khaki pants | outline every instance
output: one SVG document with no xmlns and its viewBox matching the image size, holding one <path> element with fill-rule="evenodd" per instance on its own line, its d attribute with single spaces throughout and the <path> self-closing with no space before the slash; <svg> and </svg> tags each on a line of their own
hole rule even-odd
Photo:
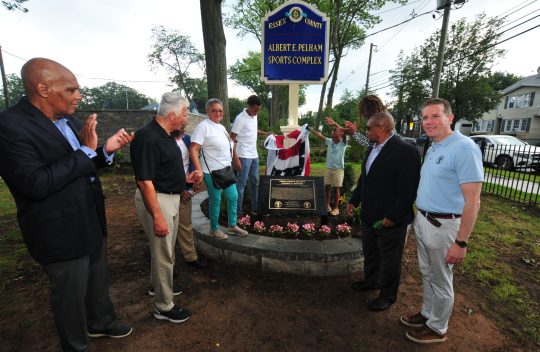
<svg viewBox="0 0 540 352">
<path fill-rule="evenodd" d="M 169 230 L 169 234 L 163 237 L 155 236 L 154 232 L 153 219 L 144 204 L 140 191 L 137 189 L 135 196 L 135 201 L 137 216 L 149 240 L 151 256 L 151 275 L 150 279 L 155 291 L 155 306 L 161 311 L 168 311 L 172 309 L 174 305 L 173 298 L 173 279 L 174 257 L 174 247 L 176 242 L 178 229 L 180 201 L 180 195 L 176 194 L 171 194 L 157 193 L 157 200 L 162 213 L 167 223 Z"/>
<path fill-rule="evenodd" d="M 192 200 L 185 201 L 181 199 L 180 201 L 179 218 L 179 223 L 177 240 L 182 252 L 184 259 L 189 262 L 197 260 L 198 258 L 195 246 L 194 241 L 192 226 Z"/>
</svg>

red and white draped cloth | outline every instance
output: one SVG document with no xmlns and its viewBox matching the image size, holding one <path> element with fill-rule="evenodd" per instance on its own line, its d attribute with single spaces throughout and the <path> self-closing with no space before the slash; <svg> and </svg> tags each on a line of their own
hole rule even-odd
<svg viewBox="0 0 540 352">
<path fill-rule="evenodd" d="M 283 135 L 277 136 L 271 135 L 266 138 L 264 145 L 268 151 L 266 175 L 275 176 L 310 176 L 310 159 L 309 136 L 309 132 L 306 128 L 307 124 L 285 136 Z M 294 144 L 286 149 L 284 146 L 285 137 L 295 140 Z"/>
</svg>

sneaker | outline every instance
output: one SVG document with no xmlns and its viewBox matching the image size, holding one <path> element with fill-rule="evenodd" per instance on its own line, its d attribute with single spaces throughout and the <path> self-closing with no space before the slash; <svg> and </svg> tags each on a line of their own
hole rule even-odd
<svg viewBox="0 0 540 352">
<path fill-rule="evenodd" d="M 328 213 L 332 216 L 336 216 L 339 215 L 339 209 L 337 208 L 333 209 Z"/>
<path fill-rule="evenodd" d="M 426 344 L 441 343 L 446 341 L 446 335 L 437 333 L 429 328 L 426 325 L 423 329 L 414 331 L 410 330 L 406 332 L 406 338 L 416 343 L 422 344 Z"/>
<path fill-rule="evenodd" d="M 216 231 L 210 231 L 210 236 L 214 237 L 214 238 L 222 240 L 226 240 L 228 238 L 227 234 L 226 234 L 219 230 L 214 230 Z"/>
<path fill-rule="evenodd" d="M 401 316 L 400 319 L 400 323 L 406 326 L 414 328 L 421 328 L 425 326 L 426 326 L 427 319 L 419 312 L 415 314 L 407 316 Z"/>
<path fill-rule="evenodd" d="M 189 319 L 192 313 L 189 309 L 180 307 L 175 305 L 171 310 L 166 312 L 160 311 L 156 308 L 153 313 L 155 318 L 161 320 L 167 320 L 173 323 L 180 323 L 184 322 Z"/>
<path fill-rule="evenodd" d="M 333 209 L 329 206 L 327 206 L 327 211 L 329 214 L 332 210 Z"/>
<path fill-rule="evenodd" d="M 233 226 L 235 227 L 229 227 L 228 230 L 228 234 L 232 235 L 236 235 L 240 237 L 244 237 L 247 236 L 248 232 L 244 230 L 237 226 Z"/>
<path fill-rule="evenodd" d="M 174 285 L 173 288 L 173 296 L 176 296 L 180 295 L 183 291 L 181 287 Z M 154 289 L 153 286 L 149 286 L 148 291 L 148 295 L 153 296 L 156 294 Z"/>
<path fill-rule="evenodd" d="M 121 338 L 127 336 L 132 332 L 132 328 L 116 320 L 108 329 L 102 330 L 97 330 L 89 328 L 87 332 L 89 337 L 102 337 L 104 336 L 114 338 Z"/>
</svg>

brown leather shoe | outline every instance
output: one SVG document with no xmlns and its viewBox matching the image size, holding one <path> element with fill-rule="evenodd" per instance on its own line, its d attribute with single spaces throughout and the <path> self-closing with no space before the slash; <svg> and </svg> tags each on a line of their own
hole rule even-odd
<svg viewBox="0 0 540 352">
<path fill-rule="evenodd" d="M 406 316 L 401 316 L 400 319 L 400 323 L 406 326 L 414 328 L 420 328 L 424 327 L 427 321 L 427 319 L 423 316 L 422 316 L 421 312 L 415 313 L 417 314 Z"/>
<path fill-rule="evenodd" d="M 406 338 L 416 343 L 422 344 L 426 344 L 441 343 L 446 341 L 446 334 L 439 334 L 432 330 L 427 326 L 420 330 L 410 330 L 406 332 Z"/>
</svg>

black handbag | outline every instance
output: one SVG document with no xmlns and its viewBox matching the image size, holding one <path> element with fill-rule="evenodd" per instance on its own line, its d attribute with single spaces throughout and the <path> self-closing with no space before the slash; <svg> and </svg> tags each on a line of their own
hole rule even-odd
<svg viewBox="0 0 540 352">
<path fill-rule="evenodd" d="M 208 166 L 206 159 L 204 155 L 204 147 L 202 151 L 203 158 L 207 167 L 210 172 L 213 184 L 216 189 L 225 189 L 231 185 L 236 183 L 236 176 L 232 166 L 229 165 L 221 169 L 211 171 Z M 231 156 L 232 158 L 232 150 L 230 150 Z M 228 140 L 228 135 L 227 138 Z"/>
</svg>

